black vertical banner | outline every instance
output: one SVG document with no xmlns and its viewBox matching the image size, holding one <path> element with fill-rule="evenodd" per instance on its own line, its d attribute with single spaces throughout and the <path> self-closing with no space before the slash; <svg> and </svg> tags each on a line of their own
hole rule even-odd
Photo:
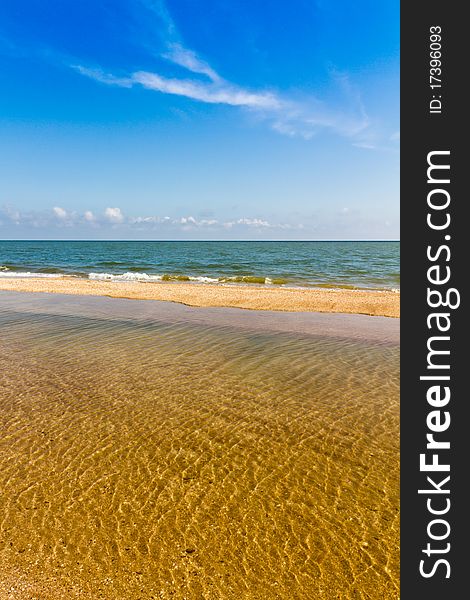
<svg viewBox="0 0 470 600">
<path fill-rule="evenodd" d="M 470 400 L 463 383 L 470 366 L 466 340 L 470 329 L 466 315 L 469 270 L 466 265 L 469 256 L 470 226 L 465 216 L 469 198 L 462 184 L 470 171 L 464 164 L 469 152 L 463 147 L 469 122 L 463 107 L 467 73 L 466 62 L 470 54 L 462 3 L 430 1 L 424 3 L 402 2 L 401 9 L 401 257 L 402 285 L 401 338 L 402 357 L 401 404 L 401 599 L 459 599 L 467 596 L 467 580 L 470 575 L 470 567 L 467 563 L 469 530 L 465 516 L 470 504 L 467 482 L 470 436 L 467 408 Z"/>
</svg>

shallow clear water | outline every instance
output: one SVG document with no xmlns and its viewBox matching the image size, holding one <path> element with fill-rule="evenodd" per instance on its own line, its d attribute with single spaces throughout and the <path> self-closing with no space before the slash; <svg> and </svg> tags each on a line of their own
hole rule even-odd
<svg viewBox="0 0 470 600">
<path fill-rule="evenodd" d="M 46 275 L 56 274 L 72 274 L 91 278 L 159 280 L 163 279 L 206 282 L 224 282 L 311 286 L 379 288 L 394 289 L 399 287 L 399 242 L 188 242 L 38 241 L 0 241 L 0 276 L 30 273 Z"/>
<path fill-rule="evenodd" d="M 34 294 L 26 307 L 11 294 L 0 297 L 0 490 L 0 582 L 15 580 L 15 598 L 98 598 L 130 600 L 139 598 L 236 599 L 399 598 L 399 455 L 398 344 L 348 337 L 250 328 L 248 320 L 257 314 L 247 311 L 247 326 L 239 327 L 151 317 L 138 319 L 139 301 L 116 301 L 121 309 L 113 315 L 111 299 L 87 299 L 87 314 L 73 308 L 80 300 L 62 298 L 60 311 L 35 309 Z"/>
</svg>

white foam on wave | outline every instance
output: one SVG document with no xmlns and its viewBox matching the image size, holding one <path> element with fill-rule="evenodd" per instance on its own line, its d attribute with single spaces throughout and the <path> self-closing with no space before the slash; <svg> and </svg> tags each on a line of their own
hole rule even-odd
<svg viewBox="0 0 470 600">
<path fill-rule="evenodd" d="M 90 272 L 87 277 L 91 280 L 108 281 L 140 281 L 144 282 L 159 281 L 172 281 L 170 282 L 178 281 L 178 276 L 154 275 L 150 275 L 144 272 L 127 272 L 122 274 L 100 273 Z M 189 276 L 187 280 L 202 283 L 218 283 L 219 279 L 203 276 Z M 186 280 L 182 279 L 183 283 Z"/>
<path fill-rule="evenodd" d="M 197 276 L 193 277 L 191 276 L 188 278 L 192 281 L 197 281 L 201 283 L 219 283 L 219 279 L 207 277 L 205 276 Z"/>
<path fill-rule="evenodd" d="M 13 272 L 1 270 L 0 274 L 0 278 L 60 278 L 64 276 L 60 274 L 43 273 L 25 272 Z"/>
<path fill-rule="evenodd" d="M 89 273 L 88 278 L 91 280 L 121 281 L 162 281 L 162 275 L 149 275 L 146 273 L 139 273 L 127 272 L 123 274 L 97 273 Z"/>
</svg>

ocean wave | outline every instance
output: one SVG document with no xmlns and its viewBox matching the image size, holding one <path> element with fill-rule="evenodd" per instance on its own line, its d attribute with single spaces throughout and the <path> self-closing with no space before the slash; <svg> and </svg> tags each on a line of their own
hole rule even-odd
<svg viewBox="0 0 470 600">
<path fill-rule="evenodd" d="M 147 273 L 135 272 L 127 272 L 123 274 L 99 273 L 95 273 L 93 272 L 88 274 L 88 278 L 91 280 L 108 281 L 162 281 L 163 276 L 159 275 L 148 275 Z"/>
<path fill-rule="evenodd" d="M 57 273 L 49 273 L 27 272 L 12 272 L 8 270 L 6 271 L 2 269 L 0 273 L 0 278 L 59 278 L 64 276 Z"/>
<path fill-rule="evenodd" d="M 193 281 L 201 283 L 218 283 L 220 279 L 202 276 L 189 276 L 177 274 L 150 275 L 144 272 L 127 272 L 122 274 L 102 273 L 97 273 L 93 272 L 88 274 L 88 278 L 91 280 L 106 281 L 137 281 L 144 282 L 161 281 L 166 282 L 170 281 L 177 282 L 184 282 Z"/>
<path fill-rule="evenodd" d="M 201 283 L 218 283 L 221 281 L 217 278 L 213 278 L 205 276 L 198 276 L 196 277 L 190 277 L 190 280 L 195 281 L 197 281 Z"/>
<path fill-rule="evenodd" d="M 93 272 L 88 274 L 89 280 L 108 281 L 131 281 L 150 282 L 154 281 L 175 282 L 221 283 L 228 284 L 233 283 L 277 285 L 284 285 L 288 280 L 265 277 L 251 276 L 231 276 L 219 277 L 195 276 L 176 274 L 150 275 L 144 272 L 127 272 L 122 274 L 102 273 Z"/>
<path fill-rule="evenodd" d="M 396 287 L 376 286 L 368 287 L 364 285 L 357 286 L 353 285 L 336 283 L 300 282 L 291 281 L 281 278 L 245 275 L 211 277 L 180 274 L 149 274 L 145 272 L 136 272 L 128 271 L 124 273 L 92 272 L 86 273 L 82 272 L 66 273 L 56 268 L 44 268 L 35 272 L 24 272 L 12 270 L 4 265 L 0 265 L 0 278 L 44 278 L 48 279 L 70 277 L 87 278 L 94 281 L 139 282 L 160 282 L 213 284 L 226 285 L 252 285 L 279 286 L 316 289 L 345 290 L 356 292 L 372 290 L 381 290 L 400 294 L 400 289 Z"/>
<path fill-rule="evenodd" d="M 277 285 L 282 285 L 288 283 L 286 279 L 265 277 L 261 276 L 232 276 L 230 277 L 223 277 L 219 278 L 219 282 L 228 283 L 241 283 L 254 284 Z"/>
</svg>

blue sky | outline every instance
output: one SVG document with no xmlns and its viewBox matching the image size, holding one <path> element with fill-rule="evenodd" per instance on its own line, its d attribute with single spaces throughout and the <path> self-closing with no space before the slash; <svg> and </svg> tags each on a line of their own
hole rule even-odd
<svg viewBox="0 0 470 600">
<path fill-rule="evenodd" d="M 316 0 L 200 0 L 3 0 L 0 4 L 0 239 L 398 239 L 399 231 L 399 2 L 394 0 Z"/>
</svg>

